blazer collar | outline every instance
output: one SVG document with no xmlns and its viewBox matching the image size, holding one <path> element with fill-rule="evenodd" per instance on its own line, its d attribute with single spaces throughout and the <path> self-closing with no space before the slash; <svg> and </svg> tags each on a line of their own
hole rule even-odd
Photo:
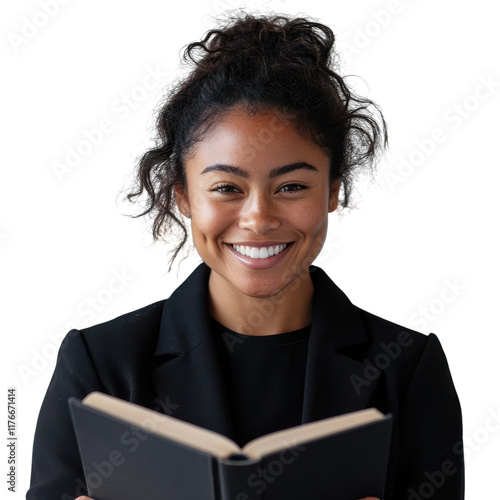
<svg viewBox="0 0 500 500">
<path fill-rule="evenodd" d="M 157 364 L 153 374 L 153 382 L 160 401 L 165 401 L 175 409 L 168 412 L 176 417 L 215 431 L 230 437 L 234 436 L 225 387 L 215 343 L 210 326 L 208 310 L 208 280 L 211 269 L 203 262 L 193 272 L 174 292 L 164 305 L 156 353 Z M 357 309 L 323 270 L 315 266 L 309 267 L 314 287 L 312 322 L 307 354 L 302 423 L 308 422 L 368 407 L 378 383 L 378 376 L 371 377 L 368 385 L 358 392 L 354 381 L 362 379 L 366 365 L 362 361 L 369 343 L 369 337 Z"/>
<path fill-rule="evenodd" d="M 156 356 L 188 352 L 212 335 L 209 324 L 208 299 L 208 281 L 211 270 L 205 263 L 201 263 L 191 274 L 172 294 L 166 301 L 163 309 L 160 330 L 156 352 Z"/>
</svg>

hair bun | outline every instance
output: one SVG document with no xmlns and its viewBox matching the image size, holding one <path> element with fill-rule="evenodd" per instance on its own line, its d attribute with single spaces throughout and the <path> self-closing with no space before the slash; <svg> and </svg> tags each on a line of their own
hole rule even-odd
<svg viewBox="0 0 500 500">
<path fill-rule="evenodd" d="M 208 31 L 202 40 L 188 45 L 184 53 L 184 59 L 190 59 L 202 70 L 214 65 L 229 64 L 233 61 L 240 63 L 243 59 L 248 66 L 262 63 L 276 67 L 284 65 L 299 64 L 303 67 L 310 65 L 317 69 L 319 64 L 324 70 L 332 63 L 332 51 L 335 39 L 333 32 L 329 27 L 303 18 L 289 19 L 283 16 L 265 17 L 256 18 L 248 13 L 242 17 L 229 17 L 225 26 Z"/>
</svg>

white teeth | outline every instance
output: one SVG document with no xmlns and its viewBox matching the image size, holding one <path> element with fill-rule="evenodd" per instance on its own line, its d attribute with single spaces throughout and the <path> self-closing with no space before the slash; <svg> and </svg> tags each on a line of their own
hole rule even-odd
<svg viewBox="0 0 500 500">
<path fill-rule="evenodd" d="M 287 244 L 278 245 L 267 247 L 261 247 L 259 248 L 232 244 L 233 248 L 239 253 L 243 255 L 248 256 L 254 259 L 265 259 L 271 256 L 276 255 L 283 251 L 287 246 Z"/>
</svg>

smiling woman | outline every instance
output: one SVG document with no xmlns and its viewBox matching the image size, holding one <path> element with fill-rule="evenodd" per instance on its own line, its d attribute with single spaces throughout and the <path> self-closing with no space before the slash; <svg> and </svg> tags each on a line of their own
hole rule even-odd
<svg viewBox="0 0 500 500">
<path fill-rule="evenodd" d="M 190 74 L 173 89 L 159 112 L 157 144 L 140 159 L 135 186 L 127 198 L 132 201 L 145 194 L 147 207 L 137 216 L 151 216 L 153 237 L 172 241 L 178 228 L 182 234 L 170 261 L 170 266 L 188 239 L 188 220 L 193 243 L 203 261 L 171 297 L 93 327 L 69 332 L 61 348 L 56 368 L 40 412 L 34 446 L 32 480 L 27 499 L 72 498 L 88 493 L 67 405 L 68 397 L 82 398 L 92 391 L 101 391 L 224 434 L 241 445 L 270 432 L 369 407 L 392 414 L 393 426 L 383 499 L 392 500 L 407 498 L 463 499 L 464 483 L 461 408 L 441 345 L 435 334 L 423 335 L 358 308 L 314 262 L 325 243 L 329 214 L 349 204 L 353 182 L 358 172 L 370 171 L 387 140 L 385 123 L 378 107 L 371 101 L 355 95 L 335 69 L 334 36 L 329 27 L 309 19 L 244 14 L 233 18 L 186 48 L 185 56 L 194 66 Z M 376 493 L 365 486 L 360 470 L 357 497 Z M 157 401 L 173 401 L 176 410 L 172 410 Z"/>
<path fill-rule="evenodd" d="M 186 162 L 185 183 L 177 185 L 176 196 L 180 212 L 190 216 L 194 244 L 203 261 L 211 268 L 209 283 L 212 317 L 234 331 L 254 335 L 275 334 L 306 327 L 311 321 L 311 311 L 301 305 L 310 301 L 313 290 L 308 268 L 322 248 L 327 233 L 328 213 L 337 209 L 340 180 L 329 183 L 330 159 L 315 143 L 300 134 L 290 122 L 283 126 L 273 140 L 250 157 L 244 146 L 258 138 L 260 131 L 267 128 L 271 120 L 276 119 L 278 110 L 251 114 L 241 106 L 225 112 L 224 117 L 196 147 L 195 151 Z M 253 299 L 272 297 L 278 293 L 286 294 L 286 298 L 275 311 L 271 319 L 257 329 L 250 326 L 244 319 Z M 287 292 L 287 287 L 299 278 L 300 287 L 291 294 Z"/>
</svg>

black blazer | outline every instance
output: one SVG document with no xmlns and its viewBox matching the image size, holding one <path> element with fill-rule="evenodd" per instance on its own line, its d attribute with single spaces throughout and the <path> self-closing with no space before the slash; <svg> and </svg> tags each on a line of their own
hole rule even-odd
<svg viewBox="0 0 500 500">
<path fill-rule="evenodd" d="M 319 267 L 311 266 L 310 272 L 314 285 L 313 315 L 308 349 L 302 419 L 302 423 L 373 406 L 385 413 L 392 412 L 394 419 L 385 500 L 419 499 L 424 498 L 458 500 L 464 498 L 464 472 L 461 409 L 444 353 L 437 337 L 432 333 L 427 336 L 385 320 L 356 307 Z M 56 367 L 40 411 L 34 440 L 31 485 L 27 495 L 28 500 L 72 500 L 85 492 L 84 477 L 66 400 L 71 396 L 82 398 L 95 389 L 213 430 L 233 438 L 232 424 L 215 342 L 210 327 L 208 308 L 208 280 L 210 269 L 203 262 L 170 297 L 93 327 L 70 331 L 61 344 Z"/>
</svg>

